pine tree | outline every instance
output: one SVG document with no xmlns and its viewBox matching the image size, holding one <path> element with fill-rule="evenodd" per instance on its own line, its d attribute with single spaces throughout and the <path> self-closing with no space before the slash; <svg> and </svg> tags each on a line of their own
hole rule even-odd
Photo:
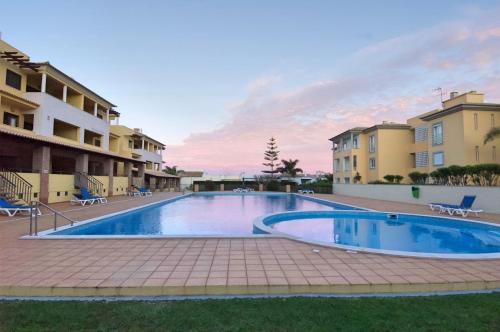
<svg viewBox="0 0 500 332">
<path fill-rule="evenodd" d="M 272 136 L 267 144 L 267 149 L 264 153 L 264 158 L 266 162 L 262 164 L 270 168 L 270 170 L 264 170 L 261 172 L 265 173 L 270 174 L 273 176 L 280 171 L 278 169 L 280 165 L 278 161 L 277 163 L 279 153 L 275 138 L 273 137 Z"/>
</svg>

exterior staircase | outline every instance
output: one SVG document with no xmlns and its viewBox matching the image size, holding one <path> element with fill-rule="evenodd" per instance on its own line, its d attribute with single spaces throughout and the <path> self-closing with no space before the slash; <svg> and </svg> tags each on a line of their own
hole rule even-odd
<svg viewBox="0 0 500 332">
<path fill-rule="evenodd" d="M 74 175 L 74 186 L 77 190 L 83 187 L 86 187 L 92 194 L 102 196 L 104 187 L 103 183 L 87 173 L 81 172 L 76 172 Z"/>
<path fill-rule="evenodd" d="M 31 204 L 32 198 L 32 185 L 19 175 L 15 172 L 10 171 L 6 170 L 0 170 L 0 197 L 10 202 L 15 203 L 25 204 L 27 205 Z"/>
</svg>

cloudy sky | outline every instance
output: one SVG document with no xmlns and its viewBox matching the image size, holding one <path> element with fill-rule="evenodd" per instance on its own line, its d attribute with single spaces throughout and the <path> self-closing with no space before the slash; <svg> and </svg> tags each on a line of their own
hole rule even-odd
<svg viewBox="0 0 500 332">
<path fill-rule="evenodd" d="M 330 137 L 350 127 L 371 124 L 385 120 L 398 122 L 440 106 L 440 97 L 434 89 L 440 86 L 444 92 L 475 90 L 485 92 L 487 101 L 500 103 L 500 3 L 496 1 L 251 1 L 139 1 L 132 3 L 121 1 L 27 1 L 2 3 L 0 23 L 3 39 L 27 53 L 36 61 L 48 61 L 118 105 L 122 115 L 121 124 L 138 127 L 167 144 L 166 163 L 190 170 L 204 170 L 213 174 L 259 173 L 266 142 L 273 135 L 278 141 L 282 158 L 300 158 L 300 166 L 308 172 L 331 170 Z"/>
</svg>

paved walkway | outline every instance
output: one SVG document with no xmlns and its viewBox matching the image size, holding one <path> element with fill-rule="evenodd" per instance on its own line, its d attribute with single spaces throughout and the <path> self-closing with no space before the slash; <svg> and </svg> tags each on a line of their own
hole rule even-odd
<svg viewBox="0 0 500 332">
<path fill-rule="evenodd" d="M 500 260 L 445 260 L 401 257 L 362 253 L 350 253 L 339 249 L 320 247 L 282 238 L 170 238 L 148 239 L 84 239 L 58 240 L 54 239 L 32 240 L 18 239 L 28 231 L 28 219 L 8 219 L 1 217 L 0 222 L 0 296 L 37 296 L 170 295 L 301 293 L 428 292 L 433 291 L 479 290 L 500 288 Z M 88 207 L 72 207 L 67 203 L 54 204 L 55 208 L 66 211 L 66 215 L 76 220 L 82 220 L 173 197 L 176 193 L 155 193 L 153 197 L 130 198 L 126 197 L 113 197 L 107 205 Z M 412 205 L 328 195 L 320 195 L 324 198 L 374 208 L 396 211 L 430 212 L 424 208 Z M 40 220 L 40 229 L 50 229 L 52 220 L 51 216 L 42 216 Z M 489 221 L 500 222 L 498 215 L 486 216 Z M 313 249 L 321 249 L 317 254 Z"/>
</svg>

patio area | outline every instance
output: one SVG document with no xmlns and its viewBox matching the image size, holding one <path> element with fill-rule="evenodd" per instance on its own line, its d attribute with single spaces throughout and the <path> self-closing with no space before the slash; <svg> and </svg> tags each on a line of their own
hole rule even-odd
<svg viewBox="0 0 500 332">
<path fill-rule="evenodd" d="M 0 296 L 116 296 L 256 294 L 323 293 L 354 293 L 425 292 L 500 289 L 500 260 L 452 260 L 400 257 L 385 255 L 348 252 L 338 249 L 317 246 L 282 238 L 163 238 L 141 239 L 20 239 L 29 230 L 29 218 L 12 218 L 0 217 Z M 51 205 L 74 220 L 83 220 L 173 197 L 177 193 L 156 193 L 151 197 L 132 198 L 123 196 L 111 198 L 109 204 L 89 207 L 70 206 L 68 202 Z M 320 198 L 386 211 L 436 214 L 422 206 L 331 195 L 315 195 Z M 39 219 L 39 230 L 51 228 L 53 216 L 45 215 Z M 500 224 L 500 216 L 484 214 L 481 219 Z"/>
</svg>

